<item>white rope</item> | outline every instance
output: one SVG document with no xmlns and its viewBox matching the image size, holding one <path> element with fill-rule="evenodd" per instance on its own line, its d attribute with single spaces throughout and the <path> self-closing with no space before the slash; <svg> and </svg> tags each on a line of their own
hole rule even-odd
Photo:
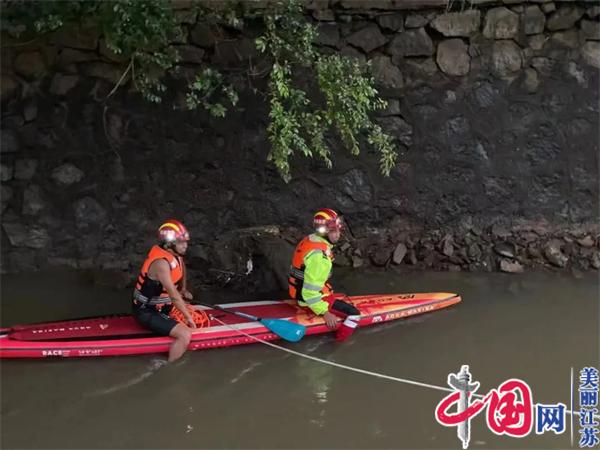
<svg viewBox="0 0 600 450">
<path fill-rule="evenodd" d="M 211 315 L 211 318 L 225 326 L 245 336 L 265 345 L 297 356 L 315 361 L 324 364 L 336 367 L 354 372 L 389 380 L 431 389 L 453 393 L 455 390 L 448 387 L 439 386 L 406 379 L 383 374 L 345 365 L 331 361 L 326 360 L 303 353 L 280 346 L 251 335 L 238 328 L 226 323 Z M 565 413 L 580 417 L 581 412 L 566 410 Z M 485 396 L 481 394 L 473 394 L 473 397 L 484 398 Z"/>
</svg>

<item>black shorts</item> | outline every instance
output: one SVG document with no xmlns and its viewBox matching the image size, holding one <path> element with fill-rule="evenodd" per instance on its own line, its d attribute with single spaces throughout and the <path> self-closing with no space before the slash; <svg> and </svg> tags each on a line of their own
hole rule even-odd
<svg viewBox="0 0 600 450">
<path fill-rule="evenodd" d="M 334 313 L 338 312 L 342 314 L 347 316 L 354 315 L 360 315 L 360 311 L 353 305 L 347 302 L 340 300 L 335 300 L 330 307 L 330 311 L 334 312 Z"/>
<path fill-rule="evenodd" d="M 153 306 L 149 306 L 139 305 L 134 303 L 132 307 L 132 314 L 142 326 L 162 336 L 169 336 L 172 330 L 179 322 L 169 317 L 168 314 L 171 309 L 171 306 L 164 306 L 160 312 Z"/>
</svg>

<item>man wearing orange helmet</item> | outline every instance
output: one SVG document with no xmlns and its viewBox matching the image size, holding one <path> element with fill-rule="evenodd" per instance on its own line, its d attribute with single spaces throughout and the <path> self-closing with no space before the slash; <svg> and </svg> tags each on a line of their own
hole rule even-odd
<svg viewBox="0 0 600 450">
<path fill-rule="evenodd" d="M 323 317 L 328 327 L 334 330 L 337 326 L 337 316 L 344 319 L 336 333 L 336 340 L 342 341 L 349 337 L 357 327 L 360 316 L 360 312 L 354 305 L 336 298 L 328 281 L 331 276 L 333 259 L 332 247 L 340 239 L 342 228 L 341 217 L 333 210 L 325 208 L 317 211 L 313 219 L 315 233 L 305 237 L 297 246 L 293 257 L 288 281 L 290 296 L 298 301 L 299 306 L 310 308 L 315 314 Z"/>
<path fill-rule="evenodd" d="M 171 345 L 168 358 L 169 362 L 179 359 L 187 349 L 191 338 L 192 329 L 197 327 L 186 306 L 184 299 L 192 300 L 193 296 L 187 289 L 185 267 L 183 259 L 188 246 L 189 234 L 183 223 L 173 219 L 169 219 L 158 229 L 159 244 L 152 247 L 140 271 L 134 292 L 133 307 L 133 315 L 141 325 L 160 335 L 173 337 L 175 341 Z M 168 316 L 169 312 L 173 306 L 180 310 L 188 325 L 178 322 Z"/>
</svg>

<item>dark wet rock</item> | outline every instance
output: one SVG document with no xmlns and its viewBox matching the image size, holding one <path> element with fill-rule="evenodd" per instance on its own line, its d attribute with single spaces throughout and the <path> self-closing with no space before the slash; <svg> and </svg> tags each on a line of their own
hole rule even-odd
<svg viewBox="0 0 600 450">
<path fill-rule="evenodd" d="M 19 90 L 20 86 L 18 82 L 13 76 L 6 74 L 2 74 L 2 76 L 0 79 L 0 100 L 3 102 L 15 96 Z"/>
<path fill-rule="evenodd" d="M 483 34 L 487 39 L 511 39 L 516 37 L 519 29 L 519 15 L 511 11 L 505 7 L 496 7 L 498 8 L 493 8 L 487 12 L 484 23 Z"/>
<path fill-rule="evenodd" d="M 562 30 L 570 28 L 583 16 L 584 12 L 582 9 L 576 6 L 566 5 L 560 7 L 557 11 L 551 14 L 546 23 L 547 29 L 551 31 Z"/>
<path fill-rule="evenodd" d="M 8 256 L 9 262 L 9 267 L 10 271 L 15 273 L 22 272 L 36 271 L 39 267 L 36 259 L 36 252 L 31 249 L 17 249 L 17 250 L 10 252 Z"/>
<path fill-rule="evenodd" d="M 414 248 L 412 248 L 408 250 L 408 253 L 406 259 L 408 264 L 415 265 L 418 263 L 418 258 L 416 252 Z"/>
<path fill-rule="evenodd" d="M 507 257 L 508 258 L 515 258 L 515 249 L 514 245 L 507 243 L 499 243 L 494 246 L 494 252 L 501 256 Z"/>
<path fill-rule="evenodd" d="M 538 51 L 542 49 L 547 40 L 547 37 L 543 34 L 539 34 L 537 35 L 531 36 L 528 40 L 528 46 L 533 50 L 534 50 Z"/>
<path fill-rule="evenodd" d="M 545 1 L 545 0 L 541 2 L 542 3 L 541 8 L 543 12 L 548 14 L 556 10 L 556 6 L 554 2 L 550 1 Z M 537 3 L 540 3 L 539 0 Z"/>
<path fill-rule="evenodd" d="M 367 203 L 371 201 L 373 193 L 372 186 L 366 173 L 359 169 L 352 169 L 341 177 L 338 184 L 339 190 L 345 193 L 356 202 L 363 203 Z"/>
<path fill-rule="evenodd" d="M 30 122 L 36 119 L 38 112 L 37 103 L 33 100 L 29 99 L 31 100 L 26 101 L 23 107 L 23 117 L 26 122 Z"/>
<path fill-rule="evenodd" d="M 283 290 L 287 290 L 288 284 L 288 277 L 289 267 L 294 251 L 294 246 L 277 236 L 263 235 L 255 239 L 256 242 L 257 254 L 266 263 L 263 267 L 255 263 L 252 270 L 266 272 L 260 275 L 266 277 L 275 277 L 278 287 Z"/>
<path fill-rule="evenodd" d="M 547 260 L 554 266 L 562 268 L 566 266 L 568 261 L 568 257 L 562 253 L 562 242 L 556 239 L 555 239 L 548 242 L 544 247 L 544 254 Z"/>
<path fill-rule="evenodd" d="M 444 255 L 449 257 L 453 256 L 454 252 L 454 241 L 452 236 L 447 236 L 442 240 L 441 247 L 441 251 Z"/>
<path fill-rule="evenodd" d="M 451 12 L 440 15 L 431 21 L 431 27 L 438 31 L 447 37 L 469 36 L 475 33 L 479 30 L 481 19 L 481 14 L 479 10 L 475 9 L 471 9 L 463 12 Z"/>
<path fill-rule="evenodd" d="M 426 26 L 431 20 L 434 16 L 434 14 L 426 13 L 411 13 L 407 15 L 405 22 L 405 28 L 420 28 Z"/>
<path fill-rule="evenodd" d="M 470 69 L 470 57 L 468 53 L 468 46 L 460 39 L 450 39 L 441 42 L 438 46 L 436 59 L 438 65 L 443 72 L 449 75 L 460 76 L 466 75 Z"/>
<path fill-rule="evenodd" d="M 524 271 L 524 267 L 518 261 L 514 261 L 505 259 L 501 259 L 500 262 L 500 269 L 502 272 L 513 273 L 521 273 Z"/>
<path fill-rule="evenodd" d="M 2 130 L 0 134 L 0 149 L 2 154 L 11 153 L 15 153 L 20 151 L 20 144 L 17 135 L 14 131 L 10 130 Z"/>
<path fill-rule="evenodd" d="M 17 159 L 15 163 L 14 178 L 17 180 L 30 180 L 35 174 L 38 164 L 38 160 L 31 158 L 27 158 L 23 159 Z"/>
<path fill-rule="evenodd" d="M 461 272 L 462 270 L 461 266 L 458 264 L 452 264 L 452 263 L 446 265 L 446 269 L 450 272 Z"/>
<path fill-rule="evenodd" d="M 6 234 L 11 245 L 17 247 L 24 246 L 27 239 L 28 233 L 26 227 L 21 223 L 16 223 L 12 222 L 6 223 L 1 224 Z"/>
<path fill-rule="evenodd" d="M 96 28 L 79 26 L 62 27 L 55 37 L 55 42 L 64 46 L 78 49 L 95 50 L 98 46 L 98 42 L 100 35 L 100 30 Z"/>
<path fill-rule="evenodd" d="M 416 59 L 412 59 L 404 60 L 405 67 L 410 69 L 410 74 L 412 79 L 405 84 L 410 85 L 408 84 L 416 85 L 420 84 L 419 79 L 428 78 L 432 77 L 439 72 L 438 67 L 433 59 L 434 58 L 420 58 Z M 398 57 L 393 57 L 392 60 L 395 64 Z"/>
<path fill-rule="evenodd" d="M 438 263 L 440 259 L 438 254 L 434 251 L 427 251 L 423 253 L 423 257 L 422 260 L 425 267 L 430 268 L 434 267 Z"/>
<path fill-rule="evenodd" d="M 36 185 L 30 185 L 25 188 L 23 196 L 23 206 L 22 213 L 25 215 L 36 215 L 43 211 L 43 210 L 47 209 L 47 202 L 43 199 L 40 187 Z"/>
<path fill-rule="evenodd" d="M 469 121 L 465 117 L 460 116 L 449 119 L 446 124 L 443 131 L 446 136 L 459 136 L 468 134 L 471 130 Z"/>
<path fill-rule="evenodd" d="M 572 30 L 560 31 L 556 32 L 551 35 L 550 41 L 553 45 L 567 48 L 571 49 L 575 49 L 579 47 L 579 34 L 576 30 L 570 29 Z"/>
<path fill-rule="evenodd" d="M 384 45 L 387 41 L 386 37 L 381 32 L 380 28 L 376 24 L 371 24 L 357 31 L 346 38 L 347 42 L 355 47 L 359 48 L 365 52 L 368 53 Z"/>
<path fill-rule="evenodd" d="M 181 45 L 175 47 L 180 57 L 180 63 L 198 64 L 202 64 L 204 62 L 205 50 L 201 48 L 195 46 L 189 45 Z"/>
<path fill-rule="evenodd" d="M 315 43 L 319 45 L 334 47 L 339 47 L 340 41 L 340 32 L 339 28 L 337 24 L 321 24 L 318 28 L 318 34 Z"/>
<path fill-rule="evenodd" d="M 381 56 L 377 55 L 371 60 L 372 68 L 375 80 L 379 83 L 388 88 L 399 89 L 403 87 L 404 83 L 402 74 L 399 68 L 392 63 L 390 57 L 386 56 Z"/>
<path fill-rule="evenodd" d="M 215 34 L 209 25 L 202 23 L 198 23 L 191 31 L 190 35 L 190 39 L 192 43 L 201 47 L 205 48 L 209 48 L 214 46 L 216 42 L 216 38 Z"/>
<path fill-rule="evenodd" d="M 472 260 L 477 261 L 479 260 L 482 254 L 482 253 L 481 249 L 477 243 L 471 243 L 473 244 L 469 245 L 467 254 Z"/>
<path fill-rule="evenodd" d="M 385 109 L 380 111 L 377 115 L 384 116 L 393 116 L 400 115 L 401 111 L 400 110 L 400 104 L 398 99 L 387 99 L 387 105 Z"/>
<path fill-rule="evenodd" d="M 585 14 L 586 14 L 587 17 L 592 18 L 592 19 L 597 17 L 600 16 L 600 5 L 596 6 L 594 6 L 590 8 L 587 9 Z"/>
<path fill-rule="evenodd" d="M 513 74 L 521 69 L 522 63 L 522 52 L 519 46 L 510 40 L 494 41 L 492 56 L 492 63 L 494 71 L 501 76 L 505 76 Z"/>
<path fill-rule="evenodd" d="M 60 185 L 67 186 L 78 182 L 82 180 L 85 174 L 81 170 L 71 163 L 67 163 L 56 168 L 51 172 L 51 177 L 56 183 Z"/>
<path fill-rule="evenodd" d="M 385 244 L 378 244 L 370 250 L 370 259 L 375 266 L 384 266 L 390 261 L 391 253 L 389 246 Z"/>
<path fill-rule="evenodd" d="M 57 67 L 60 71 L 69 73 L 70 74 L 77 74 L 77 64 L 85 62 L 89 62 L 98 61 L 99 59 L 98 55 L 95 52 L 76 50 L 68 48 L 64 48 L 59 52 L 57 60 Z"/>
<path fill-rule="evenodd" d="M 583 45 L 582 50 L 582 54 L 586 62 L 595 68 L 600 69 L 600 42 L 596 41 L 588 41 Z"/>
<path fill-rule="evenodd" d="M 26 247 L 34 249 L 43 249 L 49 244 L 49 236 L 47 230 L 38 226 L 31 226 L 27 227 L 21 223 L 17 222 L 7 222 L 3 224 L 3 228 L 8 238 L 11 245 L 15 247 Z"/>
<path fill-rule="evenodd" d="M 393 0 L 340 0 L 339 3 L 342 8 L 347 9 L 367 10 L 376 9 L 383 9 L 381 10 L 393 9 Z"/>
<path fill-rule="evenodd" d="M 590 259 L 590 263 L 593 268 L 597 270 L 599 270 L 600 268 L 600 252 L 594 252 L 591 258 Z"/>
<path fill-rule="evenodd" d="M 581 23 L 581 33 L 583 38 L 586 39 L 596 40 L 600 40 L 600 23 L 596 21 L 582 20 Z"/>
<path fill-rule="evenodd" d="M 121 79 L 125 72 L 126 68 L 107 63 L 101 62 L 89 62 L 80 64 L 80 70 L 84 75 L 105 80 L 114 85 L 116 85 Z M 127 73 L 121 82 L 121 84 L 127 83 L 130 77 L 130 73 Z"/>
<path fill-rule="evenodd" d="M 312 14 L 314 18 L 318 21 L 331 22 L 335 21 L 335 13 L 330 9 L 316 9 L 318 10 L 313 10 Z"/>
<path fill-rule="evenodd" d="M 401 264 L 407 252 L 407 248 L 405 244 L 403 243 L 399 243 L 396 247 L 393 253 L 392 260 L 394 264 Z"/>
<path fill-rule="evenodd" d="M 379 118 L 377 120 L 386 132 L 397 138 L 400 142 L 408 147 L 412 146 L 412 138 L 413 130 L 412 126 L 405 121 L 401 118 L 396 116 L 387 117 Z"/>
<path fill-rule="evenodd" d="M 224 41 L 218 42 L 215 46 L 215 53 L 213 59 L 216 63 L 231 66 L 236 66 L 242 64 L 246 64 L 248 61 L 253 60 L 258 56 L 258 51 L 255 46 L 254 41 L 248 38 L 243 38 L 237 41 Z"/>
<path fill-rule="evenodd" d="M 523 16 L 523 28 L 526 35 L 532 35 L 540 33 L 543 33 L 545 27 L 546 17 L 544 13 L 540 10 L 538 6 L 534 5 L 525 8 Z"/>
<path fill-rule="evenodd" d="M 14 71 L 18 74 L 30 80 L 41 78 L 47 73 L 47 69 L 44 57 L 40 52 L 34 51 L 32 52 L 28 52 L 20 53 L 16 58 L 14 62 Z"/>
<path fill-rule="evenodd" d="M 91 197 L 85 197 L 73 203 L 73 207 L 75 218 L 75 223 L 78 228 L 84 228 L 101 225 L 105 223 L 107 219 L 107 212 L 98 202 L 98 201 Z"/>
<path fill-rule="evenodd" d="M 480 260 L 470 263 L 468 267 L 469 271 L 474 272 L 492 272 L 495 268 L 493 261 L 487 256 L 483 256 Z"/>
<path fill-rule="evenodd" d="M 333 264 L 336 266 L 343 267 L 348 267 L 352 266 L 352 261 L 351 257 L 343 253 L 339 253 L 341 254 L 336 254 Z"/>
<path fill-rule="evenodd" d="M 367 60 L 367 59 L 364 53 L 360 51 L 349 45 L 343 47 L 340 51 L 341 54 L 347 57 L 349 57 L 357 60 L 361 64 L 365 64 Z"/>
<path fill-rule="evenodd" d="M 543 255 L 541 249 L 536 246 L 532 245 L 530 245 L 527 251 L 530 258 L 534 260 L 538 260 L 543 258 Z"/>
<path fill-rule="evenodd" d="M 364 265 L 364 261 L 362 257 L 357 255 L 352 255 L 351 257 L 352 263 L 352 267 L 355 268 L 359 268 L 363 266 Z"/>
<path fill-rule="evenodd" d="M 492 226 L 491 231 L 492 235 L 495 239 L 500 238 L 506 238 L 510 236 L 512 234 L 506 226 L 497 223 Z"/>
<path fill-rule="evenodd" d="M 387 48 L 387 53 L 394 57 L 419 56 L 428 56 L 433 55 L 434 51 L 433 42 L 423 27 L 415 30 L 407 30 L 397 35 L 390 43 Z"/>
<path fill-rule="evenodd" d="M 404 16 L 401 14 L 394 13 L 396 14 L 389 14 L 377 16 L 377 22 L 381 28 L 394 31 L 402 31 L 404 23 Z"/>
<path fill-rule="evenodd" d="M 48 266 L 49 267 L 77 269 L 79 268 L 76 258 L 69 258 L 61 257 L 49 256 L 46 261 Z"/>
<path fill-rule="evenodd" d="M 5 184 L 1 184 L 3 185 L 0 185 L 0 212 L 4 213 L 5 209 L 7 208 L 8 204 L 13 197 L 13 191 L 11 187 L 5 185 Z"/>
<path fill-rule="evenodd" d="M 41 227 L 33 226 L 28 230 L 28 234 L 26 242 L 24 244 L 25 247 L 36 249 L 42 249 L 48 246 L 50 239 L 49 235 L 47 230 Z"/>
<path fill-rule="evenodd" d="M 474 88 L 474 95 L 477 102 L 480 107 L 487 108 L 492 106 L 498 102 L 501 98 L 501 95 L 495 87 L 489 83 L 484 82 Z"/>
<path fill-rule="evenodd" d="M 531 68 L 529 68 L 524 71 L 523 88 L 526 92 L 530 93 L 534 93 L 538 90 L 540 83 L 539 77 L 537 71 Z"/>
<path fill-rule="evenodd" d="M 594 246 L 594 239 L 590 236 L 589 235 L 577 240 L 578 244 L 586 248 L 590 248 Z"/>
<path fill-rule="evenodd" d="M 6 164 L 0 164 L 0 181 L 4 182 L 9 181 L 13 178 L 13 167 Z"/>
<path fill-rule="evenodd" d="M 177 22 L 179 23 L 192 25 L 196 23 L 197 17 L 197 11 L 193 9 L 193 2 L 190 2 L 191 4 L 189 8 L 183 8 L 180 10 L 175 10 L 175 17 Z"/>
<path fill-rule="evenodd" d="M 562 248 L 562 252 L 570 259 L 571 259 L 578 256 L 578 252 L 579 248 L 577 244 L 573 241 L 569 241 L 564 244 Z"/>
</svg>

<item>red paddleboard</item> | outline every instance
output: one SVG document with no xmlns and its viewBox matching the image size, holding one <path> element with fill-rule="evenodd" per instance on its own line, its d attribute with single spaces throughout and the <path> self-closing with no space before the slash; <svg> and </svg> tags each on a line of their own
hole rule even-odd
<svg viewBox="0 0 600 450">
<path fill-rule="evenodd" d="M 0 358 L 81 357 L 127 355 L 168 352 L 172 338 L 153 335 L 138 324 L 132 316 L 122 316 L 101 317 L 28 325 L 22 325 L 0 329 Z M 459 295 L 451 293 L 416 293 L 404 294 L 352 296 L 346 298 L 361 311 L 360 327 L 383 323 L 445 308 L 462 301 Z M 245 319 L 203 306 L 195 306 L 207 312 L 211 318 L 209 325 L 194 332 L 189 346 L 189 350 L 196 350 L 245 344 L 257 342 L 251 337 L 271 341 L 279 338 L 258 322 Z M 322 318 L 303 308 L 298 307 L 293 300 L 280 301 L 264 301 L 223 304 L 219 306 L 259 317 L 289 320 L 306 326 L 306 335 L 319 334 L 330 332 Z"/>
</svg>

